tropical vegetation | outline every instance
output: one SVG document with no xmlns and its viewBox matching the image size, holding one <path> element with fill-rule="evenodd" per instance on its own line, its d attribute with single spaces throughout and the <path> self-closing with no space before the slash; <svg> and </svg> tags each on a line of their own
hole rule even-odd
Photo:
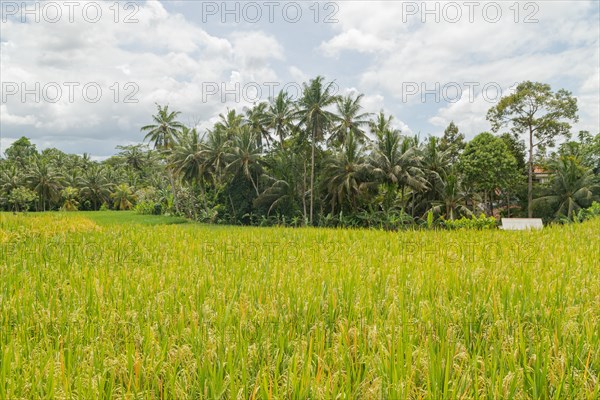
<svg viewBox="0 0 600 400">
<path fill-rule="evenodd" d="M 54 147 L 40 151 L 25 137 L 15 141 L 0 160 L 0 208 L 9 211 L 135 209 L 138 213 L 177 215 L 204 222 L 237 225 L 341 226 L 398 229 L 417 226 L 447 227 L 446 221 L 464 218 L 533 216 L 549 221 L 572 221 L 577 213 L 600 199 L 600 135 L 583 131 L 572 135 L 569 121 L 577 121 L 577 101 L 565 90 L 553 92 L 548 85 L 530 82 L 520 83 L 515 93 L 501 99 L 487 114 L 493 132 L 481 132 L 468 141 L 455 123 L 451 122 L 441 137 L 408 135 L 400 131 L 393 115 L 364 109 L 362 94 L 336 95 L 334 83 L 318 77 L 303 85 L 302 97 L 294 101 L 286 92 L 242 110 L 227 109 L 210 129 L 199 131 L 180 122 L 181 113 L 159 104 L 149 124 L 141 128 L 143 143 L 117 146 L 117 154 L 102 161 L 93 161 L 89 155 L 66 154 Z"/>
</svg>

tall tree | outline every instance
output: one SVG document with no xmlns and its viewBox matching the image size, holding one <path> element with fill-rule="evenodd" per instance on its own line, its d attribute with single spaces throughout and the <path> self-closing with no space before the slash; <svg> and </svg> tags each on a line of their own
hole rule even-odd
<svg viewBox="0 0 600 400">
<path fill-rule="evenodd" d="M 157 104 L 158 113 L 153 116 L 154 124 L 144 126 L 140 130 L 149 132 L 145 135 L 145 140 L 149 140 L 154 143 L 154 148 L 160 151 L 160 153 L 165 159 L 167 153 L 174 147 L 177 142 L 181 131 L 185 126 L 176 119 L 181 113 L 177 111 L 169 111 L 168 105 L 163 107 Z M 172 171 L 168 170 L 170 183 L 172 188 L 176 212 L 179 212 L 178 205 L 176 183 Z"/>
<path fill-rule="evenodd" d="M 553 92 L 550 85 L 528 81 L 518 84 L 515 93 L 502 97 L 498 104 L 490 109 L 487 114 L 487 119 L 492 123 L 492 130 L 496 132 L 504 126 L 511 125 L 514 133 L 527 136 L 529 153 L 528 162 L 528 217 L 533 218 L 533 187 L 534 155 L 535 149 L 544 146 L 553 146 L 556 139 L 562 136 L 568 136 L 571 126 L 567 121 L 578 121 L 577 110 L 577 99 L 573 97 L 570 92 L 563 89 Z"/>
<path fill-rule="evenodd" d="M 262 156 L 262 150 L 258 146 L 255 132 L 248 126 L 244 126 L 238 135 L 234 137 L 232 145 L 229 149 L 227 156 L 228 163 L 227 168 L 235 174 L 240 173 L 251 182 L 257 196 L 260 194 L 258 185 L 258 181 L 263 163 Z"/>
<path fill-rule="evenodd" d="M 315 189 L 315 155 L 317 143 L 323 140 L 325 133 L 335 119 L 335 115 L 327 108 L 337 101 L 337 97 L 334 92 L 335 87 L 333 82 L 325 83 L 323 77 L 318 76 L 307 84 L 303 84 L 303 94 L 298 103 L 299 108 L 297 113 L 299 120 L 299 124 L 305 127 L 310 138 L 311 146 L 310 198 L 309 221 L 312 226 L 313 222 Z"/>
<path fill-rule="evenodd" d="M 115 147 L 120 150 L 118 156 L 122 158 L 126 165 L 130 167 L 136 171 L 142 171 L 146 163 L 148 162 L 149 156 L 146 145 L 141 144 L 136 145 L 120 146 Z"/>
<path fill-rule="evenodd" d="M 336 205 L 343 209 L 344 205 L 348 205 L 352 211 L 356 210 L 357 205 L 356 200 L 361 191 L 361 187 L 365 177 L 366 166 L 360 145 L 354 137 L 353 133 L 349 132 L 342 150 L 329 160 L 324 170 L 326 187 L 329 194 L 332 214 L 336 212 Z"/>
<path fill-rule="evenodd" d="M 6 149 L 4 153 L 8 160 L 17 164 L 22 168 L 25 168 L 28 163 L 29 163 L 30 159 L 38 154 L 36 147 L 29 139 L 25 137 L 21 137 L 11 144 L 11 146 Z"/>
<path fill-rule="evenodd" d="M 23 169 L 16 164 L 12 163 L 2 163 L 0 166 L 0 187 L 4 193 L 9 194 L 13 190 L 23 185 L 25 177 L 23 173 Z"/>
<path fill-rule="evenodd" d="M 404 205 L 406 206 L 405 192 L 406 188 L 410 188 L 414 190 L 422 190 L 426 188 L 427 184 L 421 165 L 422 158 L 412 139 L 402 137 L 400 131 L 392 129 L 389 123 L 390 119 L 386 119 L 382 112 L 377 119 L 373 126 L 377 135 L 373 150 L 371 154 L 370 165 L 371 172 L 378 181 L 384 184 L 395 193 L 400 189 Z"/>
<path fill-rule="evenodd" d="M 48 161 L 40 157 L 36 157 L 30 168 L 27 179 L 31 189 L 36 192 L 39 198 L 39 204 L 44 212 L 47 210 L 47 205 L 50 206 L 50 200 L 57 198 L 60 192 L 62 176 L 60 174 L 56 169 L 49 165 Z"/>
<path fill-rule="evenodd" d="M 227 165 L 227 156 L 231 142 L 226 133 L 221 129 L 215 129 L 207 133 L 206 138 L 202 146 L 203 148 L 202 156 L 204 159 L 206 172 L 212 176 L 213 183 L 217 183 L 219 184 L 223 182 Z"/>
<path fill-rule="evenodd" d="M 497 190 L 507 186 L 514 179 L 514 175 L 517 174 L 516 161 L 513 155 L 511 154 L 503 140 L 487 132 L 485 132 L 476 136 L 472 141 L 468 143 L 460 159 L 460 163 L 459 167 L 464 176 L 467 185 L 472 185 L 480 192 L 484 194 L 485 201 L 488 214 L 493 213 L 493 199 Z"/>
<path fill-rule="evenodd" d="M 228 109 L 226 114 L 219 114 L 219 121 L 215 124 L 214 129 L 217 132 L 225 134 L 226 137 L 229 141 L 239 133 L 241 128 L 244 124 L 244 120 L 243 115 L 237 113 L 235 109 Z"/>
<path fill-rule="evenodd" d="M 172 148 L 177 141 L 179 132 L 183 127 L 185 126 L 176 119 L 181 113 L 177 111 L 169 111 L 168 105 L 163 107 L 157 104 L 157 114 L 152 116 L 154 124 L 146 125 L 141 128 L 142 132 L 147 132 L 145 139 L 153 142 L 155 148 L 161 150 L 167 150 Z"/>
<path fill-rule="evenodd" d="M 266 111 L 269 103 L 261 102 L 252 107 L 245 109 L 245 124 L 249 126 L 254 133 L 258 143 L 258 147 L 264 148 L 264 145 L 269 145 L 272 139 L 268 127 L 268 123 L 269 123 Z"/>
<path fill-rule="evenodd" d="M 205 178 L 206 164 L 204 154 L 205 149 L 196 129 L 183 128 L 179 142 L 174 148 L 170 156 L 170 164 L 174 171 L 178 175 L 184 180 L 190 183 L 200 183 Z"/>
<path fill-rule="evenodd" d="M 283 147 L 284 141 L 293 129 L 293 121 L 294 117 L 293 108 L 293 104 L 288 93 L 281 90 L 274 99 L 271 99 L 269 106 L 265 113 L 268 128 L 273 131 L 274 135 L 279 138 L 280 145 Z"/>
<path fill-rule="evenodd" d="M 443 135 L 439 143 L 439 150 L 443 152 L 447 152 L 450 164 L 456 165 L 459 159 L 460 155 L 464 149 L 466 145 L 465 138 L 464 134 L 460 133 L 458 128 L 452 120 L 445 130 Z"/>
<path fill-rule="evenodd" d="M 115 184 L 107 179 L 107 171 L 104 165 L 92 164 L 87 171 L 85 171 L 80 180 L 80 193 L 92 202 L 93 210 L 97 210 L 99 202 L 107 201 L 110 195 L 110 190 L 113 186 Z"/>
<path fill-rule="evenodd" d="M 339 145 L 344 144 L 349 134 L 353 134 L 353 140 L 364 143 L 366 139 L 365 132 L 363 128 L 369 124 L 368 118 L 370 114 L 362 111 L 364 109 L 360 103 L 364 94 L 360 94 L 355 97 L 350 95 L 336 99 L 336 117 L 329 141 Z"/>
</svg>

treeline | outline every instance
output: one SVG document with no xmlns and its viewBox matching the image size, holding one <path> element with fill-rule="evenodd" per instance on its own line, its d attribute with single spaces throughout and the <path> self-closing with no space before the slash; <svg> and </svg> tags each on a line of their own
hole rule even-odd
<svg viewBox="0 0 600 400">
<path fill-rule="evenodd" d="M 71 155 L 51 147 L 40 152 L 25 136 L 13 143 L 0 161 L 0 207 L 6 211 L 133 209 L 145 214 L 177 214 L 202 222 L 230 224 L 344 226 L 395 229 L 416 224 L 484 227 L 494 223 L 494 217 L 540 216 L 546 220 L 577 220 L 585 217 L 586 209 L 600 198 L 600 135 L 581 132 L 572 136 L 570 121 L 577 121 L 577 101 L 565 90 L 554 92 L 545 84 L 525 82 L 488 111 L 487 117 L 493 129 L 468 141 L 453 122 L 447 127 L 442 137 L 407 136 L 394 127 L 392 115 L 367 113 L 361 105 L 362 95 L 335 96 L 332 84 L 318 77 L 303 85 L 303 96 L 293 102 L 285 91 L 268 102 L 259 103 L 241 113 L 229 109 L 210 130 L 200 132 L 179 122 L 180 113 L 159 104 L 150 124 L 141 128 L 146 143 L 117 147 L 118 154 L 101 162 L 92 161 L 88 155 Z"/>
</svg>

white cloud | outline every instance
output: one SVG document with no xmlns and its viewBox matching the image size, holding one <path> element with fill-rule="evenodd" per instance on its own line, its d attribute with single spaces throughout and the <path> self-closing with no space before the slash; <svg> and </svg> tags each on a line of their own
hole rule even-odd
<svg viewBox="0 0 600 400">
<path fill-rule="evenodd" d="M 600 27 L 598 23 L 598 3 L 593 1 L 558 2 L 537 2 L 530 6 L 520 3 L 518 17 L 513 2 L 502 3 L 502 18 L 496 23 L 487 22 L 482 11 L 485 2 L 473 13 L 474 21 L 469 23 L 466 6 L 461 7 L 463 14 L 459 23 L 451 23 L 444 20 L 442 11 L 440 22 L 436 23 L 432 14 L 423 15 L 423 6 L 431 10 L 437 5 L 441 11 L 449 2 L 373 2 L 366 13 L 364 3 L 356 2 L 341 3 L 338 25 L 332 38 L 321 44 L 320 49 L 325 56 L 338 57 L 342 54 L 359 58 L 368 63 L 360 75 L 360 88 L 366 92 L 379 92 L 389 100 L 402 103 L 395 112 L 410 112 L 416 105 L 430 110 L 429 123 L 437 127 L 447 124 L 452 120 L 474 134 L 490 128 L 484 116 L 491 105 L 477 93 L 486 83 L 498 85 L 505 90 L 517 82 L 529 80 L 551 83 L 554 89 L 563 87 L 574 92 L 580 103 L 581 125 L 593 130 L 600 130 L 600 121 L 598 116 L 600 85 L 598 81 Z M 473 81 L 479 85 L 473 102 L 463 100 L 452 104 L 444 102 L 436 103 L 432 95 L 428 96 L 424 105 L 420 93 L 405 99 L 406 85 L 417 84 L 420 89 L 433 90 L 438 83 L 442 87 L 449 83 L 457 83 L 465 90 Z M 418 6 L 416 15 L 407 14 L 408 3 Z M 522 23 L 532 11 L 538 23 Z"/>
<path fill-rule="evenodd" d="M 123 142 L 141 140 L 140 126 L 147 123 L 155 109 L 154 103 L 168 104 L 197 120 L 207 120 L 227 106 L 223 104 L 219 95 L 207 97 L 203 93 L 207 83 L 228 82 L 232 71 L 239 71 L 239 80 L 243 83 L 251 81 L 278 81 L 278 75 L 270 66 L 271 61 L 284 59 L 284 50 L 274 37 L 258 30 L 230 34 L 229 38 L 213 36 L 180 14 L 167 12 L 159 1 L 149 1 L 140 5 L 139 10 L 134 16 L 138 23 L 114 23 L 111 2 L 102 3 L 104 17 L 97 23 L 90 23 L 79 17 L 71 24 L 66 17 L 57 23 L 35 22 L 22 23 L 10 20 L 2 25 L 2 57 L 0 64 L 3 82 L 24 83 L 29 90 L 38 82 L 42 96 L 37 102 L 32 94 L 22 103 L 20 93 L 10 96 L 2 107 L 2 126 L 3 136 L 26 134 L 41 146 L 42 137 L 55 136 L 55 141 L 43 139 L 44 143 L 59 143 L 65 135 L 76 136 L 82 147 L 87 140 L 110 139 L 111 147 Z M 92 103 L 84 98 L 81 88 L 88 83 L 99 86 L 102 91 L 99 102 Z M 49 83 L 58 85 L 62 90 L 62 96 L 54 103 L 48 101 L 42 88 Z M 64 82 L 76 82 L 73 99 L 69 99 L 69 88 Z M 121 20 L 128 13 L 121 9 Z M 136 103 L 125 102 L 127 96 Z"/>
</svg>

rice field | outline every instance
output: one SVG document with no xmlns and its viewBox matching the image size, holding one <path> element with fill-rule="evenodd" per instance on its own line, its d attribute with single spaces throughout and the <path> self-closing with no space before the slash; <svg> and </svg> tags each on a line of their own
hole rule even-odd
<svg viewBox="0 0 600 400">
<path fill-rule="evenodd" d="M 0 215 L 0 399 L 519 399 L 600 399 L 600 220 L 530 232 L 477 231 L 422 231 L 397 233 L 359 230 L 223 227 L 196 225 L 103 224 L 85 214 Z"/>
</svg>

